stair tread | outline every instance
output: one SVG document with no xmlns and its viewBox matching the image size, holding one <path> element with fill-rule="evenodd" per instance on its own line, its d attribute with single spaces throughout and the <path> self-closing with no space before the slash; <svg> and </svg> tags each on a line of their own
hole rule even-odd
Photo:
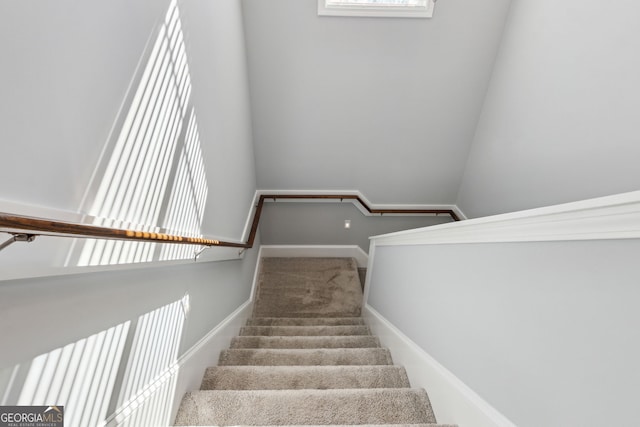
<svg viewBox="0 0 640 427">
<path fill-rule="evenodd" d="M 430 423 L 424 424 L 358 424 L 359 427 L 460 427 L 456 424 L 444 424 Z M 331 427 L 353 427 L 353 424 L 332 424 Z M 299 425 L 280 425 L 277 427 L 298 427 L 303 425 L 297 424 Z M 324 426 L 318 425 L 304 425 L 304 427 L 327 427 L 325 424 Z M 251 427 L 276 427 L 274 426 L 268 426 L 266 425 L 256 426 L 255 425 Z"/>
<path fill-rule="evenodd" d="M 245 326 L 241 328 L 239 335 L 242 336 L 333 336 L 356 335 L 371 335 L 370 329 L 364 325 L 347 325 L 331 326 L 322 325 L 318 326 Z"/>
<path fill-rule="evenodd" d="M 316 424 L 320 425 L 337 424 L 427 424 L 436 422 L 427 394 L 423 389 L 402 389 L 346 389 L 324 390 L 249 390 L 245 391 L 229 390 L 209 390 L 189 392 L 184 397 L 176 419 L 176 425 L 197 425 L 205 424 L 228 425 L 289 425 L 300 424 L 305 425 Z"/>
<path fill-rule="evenodd" d="M 456 427 L 437 423 L 426 390 L 411 388 L 405 369 L 394 365 L 389 349 L 380 347 L 380 340 L 372 334 L 361 315 L 362 292 L 356 261 L 351 258 L 262 258 L 253 308 L 253 318 L 247 320 L 237 337 L 233 338 L 230 347 L 220 353 L 218 365 L 207 368 L 199 390 L 185 394 L 175 420 L 176 425 L 223 425 L 304 426 L 351 425 L 426 427 Z"/>
<path fill-rule="evenodd" d="M 410 387 L 409 381 L 404 368 L 390 365 L 342 366 L 221 366 L 211 367 L 206 370 L 202 384 L 201 390 L 244 390 L 308 389 L 363 388 L 406 388 Z"/>
<path fill-rule="evenodd" d="M 373 348 L 380 347 L 379 339 L 377 337 L 365 335 L 359 335 L 353 336 L 350 335 L 346 336 L 239 336 L 232 339 L 230 348 L 268 348 L 293 349 L 297 348 L 301 349 L 320 348 Z"/>
<path fill-rule="evenodd" d="M 262 258 L 258 285 L 253 312 L 255 317 L 359 317 L 361 313 L 362 292 L 356 262 L 353 258 L 275 258 Z"/>
<path fill-rule="evenodd" d="M 329 326 L 350 325 L 365 325 L 364 321 L 362 317 L 339 317 L 335 318 L 325 317 L 308 318 L 292 317 L 260 317 L 256 318 L 247 319 L 246 326 L 308 326 L 325 325 Z"/>
<path fill-rule="evenodd" d="M 221 352 L 218 365 L 273 365 L 277 366 L 290 365 L 393 365 L 392 359 L 389 350 L 384 348 L 341 348 L 337 349 L 228 349 Z"/>
</svg>

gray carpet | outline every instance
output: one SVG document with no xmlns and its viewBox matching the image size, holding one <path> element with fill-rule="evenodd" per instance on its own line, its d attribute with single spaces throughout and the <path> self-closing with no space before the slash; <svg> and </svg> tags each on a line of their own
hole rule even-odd
<svg viewBox="0 0 640 427">
<path fill-rule="evenodd" d="M 405 369 L 394 365 L 389 349 L 381 348 L 378 338 L 372 335 L 359 314 L 362 295 L 355 262 L 351 259 L 329 258 L 312 259 L 306 258 L 269 258 L 263 260 L 253 318 L 248 320 L 238 336 L 232 339 L 230 348 L 221 352 L 217 365 L 207 369 L 202 381 L 201 390 L 189 392 L 184 396 L 175 421 L 175 425 L 255 425 L 272 426 L 315 425 L 437 426 L 434 413 L 425 390 L 411 388 Z"/>
<path fill-rule="evenodd" d="M 268 317 L 263 318 L 256 318 L 248 319 L 246 325 L 249 326 L 333 326 L 356 325 L 364 325 L 363 319 L 359 317 L 333 318 L 290 318 L 282 317 L 278 318 Z"/>
<path fill-rule="evenodd" d="M 356 261 L 350 258 L 264 258 L 262 262 L 253 317 L 355 317 L 360 316 L 362 293 Z"/>
<path fill-rule="evenodd" d="M 300 349 L 323 348 L 371 348 L 380 347 L 378 337 L 370 336 L 239 336 L 232 339 L 230 348 L 247 348 Z"/>
<path fill-rule="evenodd" d="M 201 387 L 202 390 L 295 389 L 319 389 L 364 388 L 405 388 L 410 386 L 404 368 L 397 366 L 374 365 L 370 366 L 274 366 L 257 369 L 252 366 L 220 366 L 207 368 Z"/>
<path fill-rule="evenodd" d="M 183 400 L 181 409 L 185 414 L 180 420 L 183 425 L 247 425 L 316 424 L 322 425 L 341 424 L 371 424 L 380 423 L 397 424 L 436 423 L 425 390 L 402 388 L 394 389 L 277 390 L 207 390 L 188 393 Z"/>
<path fill-rule="evenodd" d="M 371 333 L 368 327 L 363 325 L 349 325 L 329 326 L 321 325 L 319 326 L 246 326 L 241 328 L 239 335 L 242 336 L 343 336 L 366 335 L 370 335 Z"/>
<path fill-rule="evenodd" d="M 285 366 L 290 365 L 303 365 L 307 366 L 318 365 L 383 365 L 392 363 L 391 356 L 388 349 L 378 348 L 339 348 L 337 349 L 230 349 L 222 351 L 219 360 L 219 364 L 224 366 L 233 365 Z"/>
</svg>

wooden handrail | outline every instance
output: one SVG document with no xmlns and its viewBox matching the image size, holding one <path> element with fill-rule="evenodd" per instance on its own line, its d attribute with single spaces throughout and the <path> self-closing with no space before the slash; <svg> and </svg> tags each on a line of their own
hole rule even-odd
<svg viewBox="0 0 640 427">
<path fill-rule="evenodd" d="M 97 226 L 47 219 L 4 213 L 0 213 L 0 229 L 9 229 L 11 233 L 26 233 L 34 235 L 44 235 L 74 237 L 96 238 L 153 242 L 158 242 L 205 245 L 210 246 L 219 245 L 220 241 L 216 240 L 142 231 Z"/>
<path fill-rule="evenodd" d="M 459 217 L 451 209 L 371 209 L 358 195 L 292 195 L 266 194 L 260 196 L 256 207 L 250 232 L 247 243 L 240 243 L 209 239 L 143 231 L 96 226 L 69 222 L 4 213 L 0 213 L 0 230 L 13 234 L 25 233 L 35 236 L 43 235 L 52 236 L 94 238 L 163 243 L 186 244 L 214 247 L 231 247 L 248 249 L 253 247 L 263 207 L 265 200 L 293 200 L 348 200 L 359 203 L 366 211 L 372 214 L 447 214 L 455 221 L 459 221 Z"/>
<path fill-rule="evenodd" d="M 351 194 L 349 195 L 262 195 L 261 199 L 313 199 L 329 199 L 352 200 L 357 202 L 368 212 L 372 214 L 378 214 L 382 215 L 387 214 L 433 214 L 437 215 L 444 214 L 449 215 L 455 221 L 459 221 L 460 219 L 454 211 L 450 209 L 371 209 L 360 196 Z"/>
</svg>

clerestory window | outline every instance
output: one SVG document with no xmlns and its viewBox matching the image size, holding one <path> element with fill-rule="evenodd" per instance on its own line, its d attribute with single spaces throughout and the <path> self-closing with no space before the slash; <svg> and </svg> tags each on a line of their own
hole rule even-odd
<svg viewBox="0 0 640 427">
<path fill-rule="evenodd" d="M 318 0 L 318 15 L 325 16 L 352 16 L 375 17 L 409 17 L 428 18 L 432 17 L 435 3 L 436 0 Z"/>
</svg>

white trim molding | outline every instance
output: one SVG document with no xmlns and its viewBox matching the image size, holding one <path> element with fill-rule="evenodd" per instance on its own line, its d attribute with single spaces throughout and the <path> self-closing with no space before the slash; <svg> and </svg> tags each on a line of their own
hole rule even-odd
<svg viewBox="0 0 640 427">
<path fill-rule="evenodd" d="M 451 205 L 451 209 L 455 212 L 458 217 L 460 221 L 467 220 L 468 218 L 464 212 L 456 205 Z"/>
<path fill-rule="evenodd" d="M 170 403 L 173 398 L 172 407 L 166 412 L 171 418 L 163 425 L 172 425 L 183 397 L 186 392 L 199 389 L 206 368 L 215 364 L 221 350 L 228 348 L 230 342 L 251 315 L 252 311 L 252 303 L 249 299 L 239 307 L 189 349 L 175 362 L 170 365 L 154 382 L 147 385 L 131 399 L 121 406 L 108 416 L 102 425 L 112 427 L 134 423 L 143 414 L 142 419 L 156 419 L 154 413 L 158 411 L 156 393 L 163 393 Z"/>
<path fill-rule="evenodd" d="M 217 365 L 218 358 L 221 351 L 229 347 L 232 338 L 238 335 L 239 330 L 251 316 L 253 308 L 252 300 L 248 300 L 239 307 L 180 357 L 178 361 L 179 369 L 179 376 L 175 390 L 173 407 L 171 413 L 171 423 L 173 423 L 183 397 L 186 392 L 199 389 L 203 379 L 204 373 L 207 367 Z"/>
<path fill-rule="evenodd" d="M 250 206 L 249 207 L 241 239 L 242 244 L 243 243 L 248 241 L 255 214 L 260 196 L 260 192 L 256 191 L 253 198 Z"/>
<path fill-rule="evenodd" d="M 517 212 L 474 219 L 372 237 L 372 243 L 376 245 L 449 244 L 458 243 L 482 243 L 505 242 L 588 240 L 640 238 L 640 191 L 627 193 Z"/>
<path fill-rule="evenodd" d="M 374 334 L 378 336 L 382 345 L 390 349 L 394 363 L 403 366 L 407 372 L 412 387 L 424 388 L 427 392 L 439 424 L 457 424 L 461 426 L 486 427 L 516 427 L 513 423 L 482 398 L 420 347 L 411 340 L 368 304 L 363 307 L 363 316 Z"/>
</svg>

